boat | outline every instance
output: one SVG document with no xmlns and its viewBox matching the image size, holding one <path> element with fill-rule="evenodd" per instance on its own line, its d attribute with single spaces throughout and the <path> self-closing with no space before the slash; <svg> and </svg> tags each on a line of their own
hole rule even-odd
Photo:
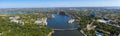
<svg viewBox="0 0 120 36">
<path fill-rule="evenodd" d="M 72 24 L 75 20 L 76 19 L 72 19 L 67 22 L 71 24 Z"/>
</svg>

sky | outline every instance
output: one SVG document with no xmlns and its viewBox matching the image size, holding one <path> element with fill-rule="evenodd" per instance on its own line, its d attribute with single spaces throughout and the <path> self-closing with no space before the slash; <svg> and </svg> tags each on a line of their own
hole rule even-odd
<svg viewBox="0 0 120 36">
<path fill-rule="evenodd" d="M 120 0 L 0 0 L 0 8 L 28 8 L 41 7 L 101 7 L 114 6 L 120 6 Z"/>
</svg>

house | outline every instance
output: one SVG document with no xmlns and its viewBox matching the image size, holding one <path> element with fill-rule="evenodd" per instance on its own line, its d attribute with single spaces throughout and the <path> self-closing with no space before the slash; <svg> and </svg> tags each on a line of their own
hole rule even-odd
<svg viewBox="0 0 120 36">
<path fill-rule="evenodd" d="M 22 20 L 18 20 L 18 23 L 24 25 L 24 22 Z"/>
<path fill-rule="evenodd" d="M 24 22 L 22 20 L 18 20 L 14 19 L 9 21 L 12 22 L 18 23 L 24 25 Z"/>
<path fill-rule="evenodd" d="M 96 21 L 98 21 L 102 23 L 108 23 L 112 20 L 110 20 L 99 19 Z"/>
<path fill-rule="evenodd" d="M 42 23 L 42 20 L 37 20 L 36 19 L 35 24 L 37 24 L 37 25 Z"/>
<path fill-rule="evenodd" d="M 119 22 L 116 22 L 109 19 L 98 19 L 97 21 L 101 23 L 103 23 L 111 26 L 120 27 Z"/>
<path fill-rule="evenodd" d="M 20 17 L 18 16 L 14 16 L 16 17 L 9 17 L 10 20 L 15 19 L 20 19 Z"/>
<path fill-rule="evenodd" d="M 11 23 L 12 22 L 18 23 L 24 25 L 24 22 L 21 20 L 17 20 L 21 18 L 18 16 L 14 16 L 16 17 L 9 17 Z"/>
<path fill-rule="evenodd" d="M 43 21 L 44 25 L 47 25 L 47 19 L 46 17 Z"/>
<path fill-rule="evenodd" d="M 15 19 L 11 20 L 10 21 L 10 22 L 14 22 L 18 23 L 19 21 Z"/>
<path fill-rule="evenodd" d="M 20 17 L 18 16 L 13 17 L 16 19 L 20 19 Z"/>
<path fill-rule="evenodd" d="M 10 21 L 12 19 L 16 19 L 13 17 L 9 17 Z"/>
<path fill-rule="evenodd" d="M 87 30 L 91 30 L 96 28 L 96 25 L 88 24 L 87 26 Z"/>
<path fill-rule="evenodd" d="M 47 25 L 47 22 L 44 22 L 44 25 Z"/>
<path fill-rule="evenodd" d="M 47 18 L 43 19 L 42 17 L 42 19 L 38 18 L 37 19 L 35 22 L 35 24 L 39 25 L 43 25 L 41 24 L 42 22 L 44 26 L 45 25 L 47 25 L 47 20 L 46 22 Z"/>
</svg>

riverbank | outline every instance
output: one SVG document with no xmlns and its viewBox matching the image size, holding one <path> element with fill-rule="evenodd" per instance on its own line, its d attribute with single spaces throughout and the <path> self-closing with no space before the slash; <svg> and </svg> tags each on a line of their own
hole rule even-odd
<svg viewBox="0 0 120 36">
<path fill-rule="evenodd" d="M 52 36 L 52 35 L 54 32 L 54 30 L 50 32 L 47 36 Z"/>
</svg>

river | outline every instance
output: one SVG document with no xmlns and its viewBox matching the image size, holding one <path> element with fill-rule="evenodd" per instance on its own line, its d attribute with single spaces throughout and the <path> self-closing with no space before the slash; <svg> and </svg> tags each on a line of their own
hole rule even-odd
<svg viewBox="0 0 120 36">
<path fill-rule="evenodd" d="M 78 26 L 78 23 L 76 22 L 72 24 L 70 24 L 67 22 L 71 19 L 72 19 L 74 18 L 64 15 L 62 15 L 54 14 L 55 17 L 53 18 L 48 18 L 47 20 L 48 24 L 47 27 L 49 27 L 53 29 L 54 29 L 55 32 L 51 35 L 54 36 L 83 36 L 83 34 L 77 30 Z"/>
<path fill-rule="evenodd" d="M 0 14 L 32 14 L 34 13 L 26 12 L 0 12 Z"/>
</svg>

